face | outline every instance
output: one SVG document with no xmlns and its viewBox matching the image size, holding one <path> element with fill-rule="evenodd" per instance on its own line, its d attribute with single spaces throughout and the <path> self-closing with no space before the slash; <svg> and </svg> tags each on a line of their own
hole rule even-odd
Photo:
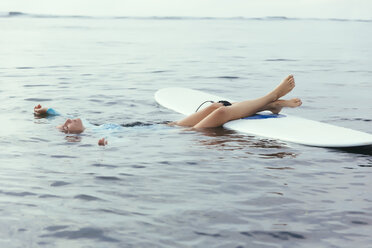
<svg viewBox="0 0 372 248">
<path fill-rule="evenodd" d="M 76 118 L 78 119 L 67 119 L 65 123 L 62 125 L 61 125 L 57 127 L 66 133 L 69 133 L 78 134 L 83 132 L 85 128 L 84 127 L 80 118 Z"/>
</svg>

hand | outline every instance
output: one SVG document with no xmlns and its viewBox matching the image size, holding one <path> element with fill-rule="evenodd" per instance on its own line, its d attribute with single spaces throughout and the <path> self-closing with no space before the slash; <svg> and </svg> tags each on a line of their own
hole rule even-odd
<svg viewBox="0 0 372 248">
<path fill-rule="evenodd" d="M 107 140 L 104 139 L 106 138 L 101 138 L 100 140 L 99 138 L 98 145 L 100 146 L 104 146 L 108 144 Z"/>
<path fill-rule="evenodd" d="M 39 103 L 38 105 L 34 107 L 34 114 L 38 116 L 42 115 L 46 115 L 47 113 L 48 108 L 43 107 L 45 108 L 43 108 Z"/>
</svg>

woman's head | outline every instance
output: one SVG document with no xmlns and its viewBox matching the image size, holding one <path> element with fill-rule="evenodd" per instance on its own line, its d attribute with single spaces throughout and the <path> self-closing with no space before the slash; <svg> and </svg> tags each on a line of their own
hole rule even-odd
<svg viewBox="0 0 372 248">
<path fill-rule="evenodd" d="M 77 119 L 67 119 L 64 124 L 57 127 L 58 128 L 62 131 L 66 133 L 78 134 L 83 132 L 85 128 L 80 118 L 75 118 Z"/>
</svg>

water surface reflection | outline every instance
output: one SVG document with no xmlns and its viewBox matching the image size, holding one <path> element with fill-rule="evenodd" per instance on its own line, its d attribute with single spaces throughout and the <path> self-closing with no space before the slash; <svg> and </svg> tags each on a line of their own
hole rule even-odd
<svg viewBox="0 0 372 248">
<path fill-rule="evenodd" d="M 222 127 L 216 128 L 206 128 L 201 130 L 197 130 L 206 138 L 201 138 L 198 140 L 201 145 L 210 149 L 214 149 L 226 151 L 235 151 L 239 150 L 243 151 L 245 155 L 249 154 L 262 157 L 266 159 L 283 158 L 289 157 L 294 158 L 299 154 L 293 150 L 285 143 L 278 140 L 267 139 L 249 135 L 245 135 L 232 130 L 229 130 Z"/>
</svg>

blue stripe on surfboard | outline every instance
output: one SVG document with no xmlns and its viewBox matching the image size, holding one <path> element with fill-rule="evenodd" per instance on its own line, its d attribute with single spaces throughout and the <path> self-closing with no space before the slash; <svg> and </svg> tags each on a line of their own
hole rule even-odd
<svg viewBox="0 0 372 248">
<path fill-rule="evenodd" d="M 243 118 L 241 119 L 262 119 L 277 118 L 282 118 L 287 116 L 280 114 L 255 114 L 255 115 Z"/>
</svg>

